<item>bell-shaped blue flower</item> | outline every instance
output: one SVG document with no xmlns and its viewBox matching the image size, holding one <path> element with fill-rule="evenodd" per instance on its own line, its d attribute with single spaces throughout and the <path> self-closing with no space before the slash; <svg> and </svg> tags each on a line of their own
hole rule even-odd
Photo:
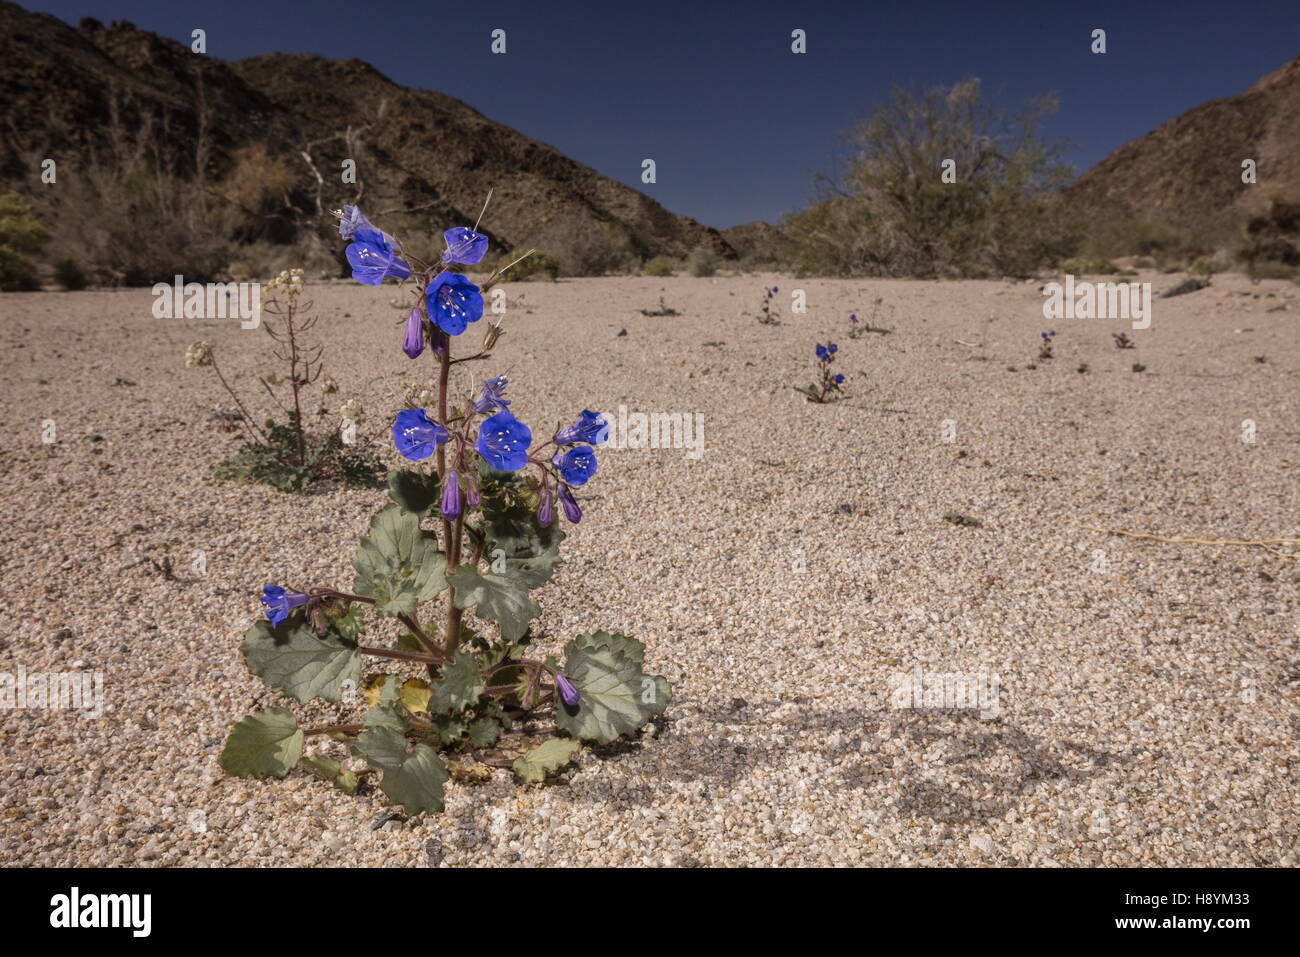
<svg viewBox="0 0 1300 957">
<path fill-rule="evenodd" d="M 489 245 L 488 238 L 467 227 L 454 227 L 443 232 L 447 247 L 441 256 L 443 263 L 469 265 L 480 263 Z"/>
<path fill-rule="evenodd" d="M 490 467 L 499 471 L 517 471 L 525 466 L 528 460 L 527 451 L 532 440 L 531 430 L 508 411 L 501 411 L 480 423 L 476 446 L 477 450 Z"/>
<path fill-rule="evenodd" d="M 406 324 L 403 351 L 412 359 L 416 358 L 423 352 L 425 345 L 423 323 L 419 308 L 417 307 L 412 309 Z"/>
<path fill-rule="evenodd" d="M 359 228 L 352 234 L 353 241 L 346 251 L 346 256 L 353 271 L 353 279 L 364 284 L 379 285 L 386 276 L 401 280 L 410 276 L 410 266 L 396 255 L 400 248 L 393 238 L 373 228 Z"/>
<path fill-rule="evenodd" d="M 287 618 L 291 610 L 301 606 L 308 601 L 308 595 L 301 593 L 288 592 L 283 587 L 272 584 L 264 585 L 263 594 L 260 600 L 266 610 L 267 617 L 273 626 L 278 626 Z"/>
<path fill-rule="evenodd" d="M 511 401 L 504 398 L 503 393 L 508 384 L 506 376 L 498 376 L 483 382 L 479 397 L 473 401 L 473 408 L 477 413 L 484 414 L 507 409 Z"/>
<path fill-rule="evenodd" d="M 449 335 L 458 335 L 464 332 L 468 324 L 479 320 L 483 313 L 483 301 L 479 288 L 464 275 L 443 271 L 431 280 L 426 290 L 426 311 L 432 322 Z"/>
<path fill-rule="evenodd" d="M 345 205 L 342 209 L 342 215 L 339 230 L 341 239 L 347 241 L 351 239 L 354 233 L 360 230 L 374 230 L 375 228 L 357 206 Z"/>
<path fill-rule="evenodd" d="M 450 470 L 441 500 L 440 509 L 442 516 L 448 520 L 452 520 L 458 517 L 462 510 L 462 500 L 461 491 L 456 470 Z"/>
<path fill-rule="evenodd" d="M 557 454 L 552 460 L 565 483 L 575 486 L 582 486 L 597 472 L 598 464 L 594 450 L 585 444 L 569 448 L 561 454 Z"/>
<path fill-rule="evenodd" d="M 428 458 L 436 450 L 437 446 L 448 440 L 448 433 L 443 426 L 430 420 L 423 409 L 407 409 L 398 413 L 392 427 L 392 437 L 397 451 L 406 459 L 416 461 Z"/>
<path fill-rule="evenodd" d="M 556 688 L 564 704 L 570 707 L 576 707 L 580 700 L 580 694 L 577 688 L 567 676 L 556 673 L 554 677 Z"/>
<path fill-rule="evenodd" d="M 573 524 L 578 524 L 582 516 L 582 512 L 567 486 L 560 486 L 558 495 L 566 517 L 569 522 Z"/>
<path fill-rule="evenodd" d="M 584 442 L 594 445 L 601 445 L 608 440 L 610 429 L 608 422 L 601 415 L 584 409 L 576 423 L 557 432 L 554 437 L 557 445 L 570 445 L 575 443 Z"/>
</svg>

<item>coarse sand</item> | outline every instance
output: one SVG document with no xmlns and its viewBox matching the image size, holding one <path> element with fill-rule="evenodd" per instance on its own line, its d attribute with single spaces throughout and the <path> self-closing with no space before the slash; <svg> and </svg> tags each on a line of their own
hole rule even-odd
<svg viewBox="0 0 1300 957">
<path fill-rule="evenodd" d="M 49 865 L 1296 865 L 1299 549 L 1176 544 L 1104 535 L 1081 525 L 1178 537 L 1243 540 L 1300 537 L 1300 288 L 1226 274 L 1194 294 L 1158 300 L 1132 351 L 1111 342 L 1127 320 L 1043 319 L 1040 283 L 809 280 L 753 275 L 716 278 L 615 278 L 508 284 L 507 332 L 490 361 L 460 365 L 452 383 L 508 372 L 514 411 L 540 435 L 583 410 L 703 414 L 704 450 L 605 448 L 555 579 L 540 592 L 544 652 L 590 629 L 624 631 L 647 643 L 647 670 L 669 678 L 675 697 L 662 719 L 627 744 L 583 751 L 574 767 L 546 785 L 521 789 L 504 768 L 482 783 L 451 782 L 445 813 L 404 820 L 375 792 L 349 798 L 304 772 L 265 782 L 225 778 L 216 761 L 231 725 L 253 710 L 287 704 L 311 721 L 349 713 L 287 702 L 247 672 L 238 649 L 263 584 L 351 586 L 354 544 L 386 497 L 382 490 L 328 490 L 298 497 L 212 479 L 211 468 L 239 444 L 213 415 L 229 402 L 210 370 L 184 368 L 186 346 L 207 339 L 245 397 L 268 410 L 252 371 L 271 372 L 267 337 L 232 320 L 154 319 L 149 289 L 0 296 L 3 392 L 0 673 L 102 672 L 104 715 L 42 709 L 0 710 L 0 864 Z M 341 402 L 357 397 L 369 414 L 360 430 L 396 468 L 386 429 L 407 385 L 429 382 L 430 358 L 406 359 L 395 290 L 337 282 L 312 284 L 327 372 L 340 384 L 319 427 L 337 427 Z M 835 340 L 848 398 L 818 406 L 791 389 L 814 379 L 814 344 Z M 917 675 L 932 688 L 947 674 L 980 687 L 981 700 L 898 700 Z M 780 326 L 758 324 L 759 302 L 773 284 Z M 848 338 L 850 312 L 870 321 L 893 332 Z M 1055 359 L 1035 362 L 1041 330 L 1055 328 Z M 311 738 L 308 752 L 343 756 L 342 745 Z M 807 313 L 791 314 L 792 290 L 806 291 Z M 1145 273 L 1159 293 L 1180 277 Z M 681 315 L 651 317 L 661 298 Z"/>
</svg>

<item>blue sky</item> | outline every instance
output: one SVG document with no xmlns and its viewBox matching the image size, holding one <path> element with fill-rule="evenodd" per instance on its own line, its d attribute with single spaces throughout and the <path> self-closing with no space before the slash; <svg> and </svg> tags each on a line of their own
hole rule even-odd
<svg viewBox="0 0 1300 957">
<path fill-rule="evenodd" d="M 1080 172 L 1126 142 L 1206 100 L 1235 95 L 1300 54 L 1300 2 L 1008 2 L 768 2 L 506 2 L 452 4 L 347 0 L 117 0 L 22 0 L 23 5 L 75 23 L 84 16 L 123 21 L 187 43 L 195 26 L 207 30 L 209 54 L 229 60 L 278 50 L 366 60 L 400 84 L 442 91 L 608 175 L 646 192 L 673 211 L 721 228 L 757 219 L 774 220 L 807 204 L 812 171 L 829 167 L 838 132 L 854 125 L 895 83 L 916 89 L 978 76 L 995 104 L 1012 110 L 1031 97 L 1055 91 L 1062 107 L 1045 128 L 1049 138 L 1073 141 L 1068 160 Z M 1102 57 L 1088 51 L 1093 28 L 1107 29 L 1108 52 Z M 507 30 L 507 55 L 489 53 L 492 29 Z M 790 52 L 790 34 L 795 27 L 807 31 L 808 53 Z M 640 183 L 641 159 L 656 159 L 658 183 Z"/>
</svg>

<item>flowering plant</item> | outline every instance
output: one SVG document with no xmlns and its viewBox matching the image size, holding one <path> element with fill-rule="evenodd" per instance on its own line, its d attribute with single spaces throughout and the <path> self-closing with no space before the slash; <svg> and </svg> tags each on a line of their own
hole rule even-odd
<svg viewBox="0 0 1300 957">
<path fill-rule="evenodd" d="M 1117 348 L 1124 349 L 1130 349 L 1135 347 L 1135 341 L 1128 336 L 1126 332 L 1111 334 Z"/>
<path fill-rule="evenodd" d="M 270 687 L 304 704 L 317 698 L 353 706 L 358 688 L 369 706 L 366 715 L 303 730 L 290 710 L 276 708 L 247 717 L 233 729 L 221 757 L 222 768 L 236 777 L 282 777 L 301 764 L 350 794 L 378 774 L 380 790 L 409 814 L 441 810 L 451 770 L 471 779 L 487 767 L 512 766 L 520 782 L 537 782 L 572 760 L 584 741 L 605 744 L 641 728 L 669 704 L 667 680 L 644 672 L 644 644 L 630 637 L 601 631 L 577 636 L 557 656 L 529 657 L 527 646 L 541 609 L 529 594 L 552 578 L 564 537 L 555 503 L 572 525 L 583 517 L 575 493 L 599 471 L 595 448 L 609 439 L 605 418 L 588 410 L 541 442 L 514 413 L 505 375 L 482 379 L 476 391 L 457 397 L 448 388 L 452 365 L 489 358 L 502 329 L 489 321 L 478 352 L 454 358 L 457 339 L 483 318 L 483 295 L 508 268 L 495 270 L 481 288 L 453 268 L 481 262 L 489 239 L 466 226 L 447 230 L 441 263 L 432 266 L 407 253 L 395 238 L 375 228 L 356 207 L 344 207 L 340 231 L 355 280 L 377 286 L 386 279 L 413 280 L 414 304 L 405 323 L 401 348 L 412 361 L 429 350 L 439 375 L 433 407 L 398 411 L 390 428 L 394 447 L 413 466 L 388 475 L 390 504 L 375 514 L 354 558 L 355 577 L 350 591 L 319 585 L 294 590 L 275 583 L 263 588 L 264 617 L 249 630 L 242 646 L 247 665 Z M 369 767 L 355 771 L 327 754 L 302 757 L 307 736 L 337 742 Z M 424 677 L 362 670 L 367 659 L 425 669 Z M 548 713 L 559 735 L 537 743 L 536 723 Z M 395 643 L 377 636 L 394 630 L 383 619 L 398 624 Z M 436 619 L 424 611 L 436 602 Z"/>
<path fill-rule="evenodd" d="M 307 430 L 303 408 L 306 388 L 321 379 L 323 347 L 306 345 L 301 338 L 313 328 L 318 318 L 311 314 L 312 302 L 300 302 L 305 284 L 302 268 L 283 271 L 265 285 L 271 296 L 263 310 L 280 321 L 261 324 L 274 344 L 267 351 L 268 356 L 281 361 L 287 374 L 258 375 L 258 380 L 287 421 L 287 425 L 269 418 L 259 424 L 222 372 L 211 344 L 197 341 L 186 350 L 186 368 L 211 368 L 237 409 L 226 417 L 232 428 L 242 424 L 247 440 L 240 449 L 213 469 L 217 478 L 264 483 L 285 492 L 305 492 L 313 483 L 334 479 L 353 487 L 376 488 L 383 476 L 382 462 L 362 443 L 347 444 L 336 431 L 317 435 Z M 320 385 L 321 397 L 337 392 L 337 386 L 327 376 Z"/>
<path fill-rule="evenodd" d="M 1053 358 L 1053 340 L 1057 333 L 1053 330 L 1040 333 L 1041 344 L 1038 358 L 1045 360 Z"/>
<path fill-rule="evenodd" d="M 825 345 L 817 344 L 815 350 L 819 382 L 805 387 L 794 387 L 796 391 L 805 394 L 810 402 L 829 403 L 834 398 L 844 398 L 842 387 L 845 378 L 843 374 L 832 372 L 832 366 L 839 347 L 834 342 Z"/>
</svg>

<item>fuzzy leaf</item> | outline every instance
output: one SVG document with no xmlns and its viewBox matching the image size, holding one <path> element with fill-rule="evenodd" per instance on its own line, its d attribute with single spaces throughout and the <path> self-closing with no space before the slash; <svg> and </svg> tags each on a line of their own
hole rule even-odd
<svg viewBox="0 0 1300 957">
<path fill-rule="evenodd" d="M 372 518 L 369 534 L 361 540 L 354 564 L 356 575 L 354 589 L 357 594 L 376 599 L 375 610 L 382 615 L 413 614 L 419 603 L 433 599 L 446 587 L 445 556 L 438 550 L 436 536 L 420 527 L 420 517 L 396 505 L 390 505 Z"/>
<path fill-rule="evenodd" d="M 475 605 L 475 615 L 498 623 L 502 637 L 509 641 L 517 641 L 527 632 L 529 621 L 540 616 L 541 608 L 529 597 L 527 584 L 513 573 L 479 575 L 472 566 L 465 565 L 458 568 L 447 580 L 455 589 L 455 605 L 463 610 Z"/>
<path fill-rule="evenodd" d="M 332 630 L 321 636 L 300 613 L 296 613 L 274 628 L 264 619 L 257 621 L 246 635 L 242 648 L 249 670 L 263 679 L 268 687 L 281 691 L 303 703 L 317 697 L 332 701 L 341 701 L 343 682 L 347 680 L 357 681 L 361 674 L 361 656 L 355 643 Z"/>
<path fill-rule="evenodd" d="M 360 735 L 354 743 L 352 749 L 358 755 L 365 758 L 374 768 L 382 770 L 399 767 L 405 759 L 407 744 L 403 730 L 388 723 L 375 723 Z"/>
<path fill-rule="evenodd" d="M 308 765 L 321 777 L 332 784 L 340 790 L 348 794 L 354 794 L 358 786 L 358 779 L 354 773 L 344 770 L 339 761 L 323 756 L 303 758 L 304 762 Z"/>
<path fill-rule="evenodd" d="M 448 778 L 448 772 L 434 750 L 425 744 L 417 744 L 412 754 L 397 767 L 385 768 L 381 788 L 393 803 L 402 805 L 407 815 L 411 816 L 428 811 L 441 812 L 444 806 L 443 786 Z"/>
<path fill-rule="evenodd" d="M 439 713 L 458 712 L 476 703 L 485 689 L 485 683 L 479 672 L 477 660 L 470 654 L 460 650 L 453 659 L 442 667 L 440 677 L 433 685 L 426 710 Z"/>
<path fill-rule="evenodd" d="M 302 750 L 304 737 L 292 712 L 285 709 L 271 709 L 246 717 L 233 728 L 219 759 L 220 766 L 231 776 L 263 778 L 268 776 L 283 777 L 297 764 Z"/>
<path fill-rule="evenodd" d="M 568 764 L 581 747 L 580 742 L 573 739 L 553 738 L 527 752 L 513 763 L 513 771 L 522 784 L 541 783 L 548 774 Z"/>
<path fill-rule="evenodd" d="M 615 651 L 625 654 L 639 665 L 643 664 L 645 647 L 642 642 L 624 635 L 602 631 L 580 635 L 572 642 L 574 648 L 588 650 L 593 650 L 602 647 L 608 647 Z"/>
<path fill-rule="evenodd" d="M 388 472 L 389 497 L 404 511 L 423 516 L 440 499 L 439 492 L 440 480 L 437 474 L 427 474 L 407 469 Z"/>
<path fill-rule="evenodd" d="M 483 717 L 471 722 L 468 727 L 469 740 L 474 747 L 487 747 L 493 744 L 502 733 L 502 726 L 497 719 L 490 717 Z"/>
<path fill-rule="evenodd" d="M 638 729 L 666 708 L 670 695 L 667 681 L 661 677 L 645 675 L 639 657 L 644 653 L 628 646 L 614 647 L 615 643 L 594 641 L 594 636 L 585 636 L 589 645 L 581 648 L 576 640 L 566 646 L 566 666 L 564 671 L 580 692 L 579 704 L 571 708 L 557 699 L 555 717 L 557 726 L 575 737 L 604 744 Z M 610 636 L 638 646 L 642 644 L 623 636 Z"/>
</svg>

